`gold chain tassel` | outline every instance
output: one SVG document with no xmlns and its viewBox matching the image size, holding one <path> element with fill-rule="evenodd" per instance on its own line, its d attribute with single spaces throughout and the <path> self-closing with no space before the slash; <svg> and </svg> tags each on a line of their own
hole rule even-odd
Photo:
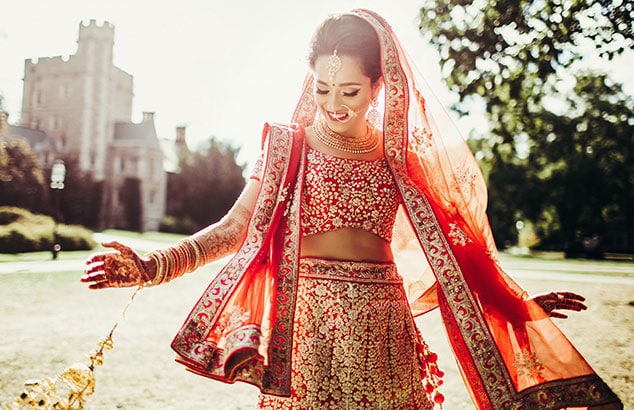
<svg viewBox="0 0 634 410">
<path fill-rule="evenodd" d="M 119 323 L 115 322 L 107 337 L 97 342 L 98 349 L 87 356 L 91 364 L 76 363 L 66 368 L 54 378 L 44 378 L 26 382 L 26 388 L 16 400 L 7 406 L 5 410 L 22 410 L 31 409 L 54 410 L 73 410 L 84 409 L 90 397 L 95 391 L 95 368 L 103 365 L 104 351 L 113 349 L 113 335 Z M 142 287 L 138 287 L 121 313 L 124 320 L 127 310 Z"/>
</svg>

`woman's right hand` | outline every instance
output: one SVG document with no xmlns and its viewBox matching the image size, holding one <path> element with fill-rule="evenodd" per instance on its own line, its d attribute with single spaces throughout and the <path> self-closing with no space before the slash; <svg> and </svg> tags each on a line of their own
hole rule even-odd
<svg viewBox="0 0 634 410">
<path fill-rule="evenodd" d="M 156 274 L 156 267 L 151 258 L 143 258 L 136 253 L 133 249 L 116 241 L 102 243 L 102 246 L 115 249 L 112 251 L 102 252 L 91 255 L 86 262 L 86 269 L 85 274 L 81 277 L 81 281 L 89 284 L 89 289 L 96 289 L 129 287 L 140 286 L 152 280 Z"/>
</svg>

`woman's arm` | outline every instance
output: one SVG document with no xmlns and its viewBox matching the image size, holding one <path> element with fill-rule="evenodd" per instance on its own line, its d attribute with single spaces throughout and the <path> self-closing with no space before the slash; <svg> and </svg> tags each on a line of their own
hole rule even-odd
<svg viewBox="0 0 634 410">
<path fill-rule="evenodd" d="M 182 240 L 172 247 L 153 251 L 142 257 L 129 247 L 116 241 L 101 244 L 115 250 L 95 254 L 88 258 L 86 270 L 80 281 L 90 284 L 89 289 L 99 289 L 115 287 L 127 287 L 145 285 L 158 285 L 190 272 L 203 265 L 221 258 L 237 251 L 246 233 L 247 226 L 256 201 L 259 188 L 259 180 L 251 178 L 232 208 L 221 220 Z"/>
<path fill-rule="evenodd" d="M 154 251 L 148 254 L 147 269 L 156 272 L 149 285 L 157 285 L 171 280 L 186 273 L 193 271 L 201 266 L 236 252 L 245 237 L 247 228 L 256 200 L 259 184 L 257 180 L 251 179 L 234 205 L 230 210 L 221 220 L 182 240 L 174 247 Z"/>
</svg>

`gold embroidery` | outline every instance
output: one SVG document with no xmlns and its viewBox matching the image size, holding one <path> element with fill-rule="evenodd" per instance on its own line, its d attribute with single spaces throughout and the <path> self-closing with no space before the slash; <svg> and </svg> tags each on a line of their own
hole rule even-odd
<svg viewBox="0 0 634 410">
<path fill-rule="evenodd" d="M 385 161 L 371 161 L 347 159 L 335 157 L 313 150 L 308 150 L 304 194 L 302 198 L 302 228 L 305 235 L 346 227 L 353 228 L 361 228 L 389 241 L 392 236 L 392 230 L 399 204 L 399 197 L 393 177 Z"/>
<path fill-rule="evenodd" d="M 300 227 L 299 223 L 301 190 L 302 186 L 304 163 L 302 155 L 298 168 L 298 172 L 293 192 L 287 208 L 288 212 L 288 217 L 282 220 L 279 229 L 285 233 L 284 244 L 281 248 L 279 262 L 277 269 L 277 313 L 276 322 L 272 324 L 267 349 L 269 353 L 270 369 L 265 375 L 264 383 L 270 390 L 274 389 L 286 395 L 290 394 L 292 344 L 293 340 L 292 333 L 295 321 L 294 310 L 296 305 L 298 273 L 297 274 L 300 245 Z"/>
<path fill-rule="evenodd" d="M 431 139 L 432 136 L 428 129 L 422 129 L 418 127 L 414 126 L 411 133 L 411 137 L 409 141 L 410 145 L 410 150 L 420 155 L 424 155 L 432 146 Z"/>
<path fill-rule="evenodd" d="M 469 167 L 458 169 L 454 175 L 454 181 L 456 184 L 455 190 L 459 192 L 463 191 L 474 192 L 476 188 L 476 183 L 479 174 L 473 169 Z"/>
<path fill-rule="evenodd" d="M 407 115 L 404 115 L 409 106 L 407 79 L 398 61 L 398 53 L 388 34 L 378 31 L 379 37 L 382 43 L 384 78 L 390 79 L 389 89 L 403 91 L 386 94 L 386 117 L 384 123 L 385 151 L 388 163 L 397 176 L 396 181 L 409 215 L 416 223 L 414 227 L 440 285 L 445 293 L 452 296 L 448 303 L 455 316 L 460 331 L 488 393 L 498 398 L 497 403 L 512 403 L 517 398 L 513 383 L 505 369 L 503 359 L 494 347 L 495 343 L 479 308 L 465 287 L 465 280 L 428 200 L 407 175 Z M 377 21 L 373 21 L 373 25 L 380 26 Z"/>
<path fill-rule="evenodd" d="M 402 280 L 393 265 L 313 260 L 302 259 L 300 265 L 296 319 L 293 331 L 293 351 L 291 397 L 283 398 L 266 395 L 260 395 L 259 408 L 273 409 L 372 409 L 431 410 L 431 406 L 424 394 L 420 369 L 416 353 L 416 333 L 402 285 Z"/>
<path fill-rule="evenodd" d="M 285 201 L 288 194 L 288 187 L 284 187 L 280 189 L 280 191 L 277 200 L 278 203 L 281 203 Z"/>
<path fill-rule="evenodd" d="M 264 161 L 263 152 L 257 159 L 254 165 L 249 177 L 250 179 L 254 179 L 261 180 L 263 171 L 264 169 Z"/>
<path fill-rule="evenodd" d="M 484 386 L 490 394 L 495 395 L 499 398 L 499 403 L 513 403 L 516 397 L 513 383 L 505 369 L 503 359 L 493 345 L 495 344 L 480 310 L 464 284 L 465 280 L 459 267 L 436 219 L 427 199 L 412 186 L 403 185 L 404 202 L 412 215 L 416 215 L 427 223 L 418 225 L 417 230 L 419 237 L 426 239 L 421 242 L 437 275 L 439 285 L 443 287 L 446 294 L 450 296 L 447 302 L 453 312 L 462 336 L 478 370 L 486 382 Z M 400 183 L 406 179 L 396 179 Z"/>
<path fill-rule="evenodd" d="M 451 223 L 449 224 L 450 230 L 448 236 L 452 239 L 452 243 L 455 245 L 459 245 L 464 246 L 468 243 L 472 242 L 470 238 L 463 232 L 457 224 Z"/>
<path fill-rule="evenodd" d="M 543 366 L 538 360 L 535 353 L 527 350 L 523 350 L 522 352 L 515 355 L 516 360 L 512 365 L 517 368 L 518 375 L 523 376 L 538 377 L 542 375 Z"/>
<path fill-rule="evenodd" d="M 260 344 L 261 331 L 257 325 L 244 326 L 222 337 L 223 331 L 217 325 L 228 301 L 229 297 L 236 288 L 247 266 L 251 266 L 258 255 L 263 243 L 264 234 L 268 229 L 277 203 L 275 199 L 284 173 L 291 144 L 288 143 L 290 135 L 289 130 L 282 130 L 277 127 L 271 127 L 270 145 L 267 171 L 263 177 L 260 190 L 265 198 L 257 202 L 255 210 L 242 246 L 236 254 L 215 277 L 192 310 L 185 323 L 172 342 L 172 347 L 179 355 L 178 361 L 185 365 L 193 372 L 227 381 L 235 381 L 240 380 L 261 386 L 279 394 L 285 394 L 284 386 L 274 380 L 268 386 L 264 386 L 263 374 L 265 370 L 262 356 L 256 355 L 240 363 L 240 368 L 226 368 L 226 361 L 236 352 L 247 347 L 257 352 Z M 219 348 L 218 343 L 221 339 L 225 341 L 225 349 Z M 281 379 L 286 375 L 280 374 Z"/>
</svg>

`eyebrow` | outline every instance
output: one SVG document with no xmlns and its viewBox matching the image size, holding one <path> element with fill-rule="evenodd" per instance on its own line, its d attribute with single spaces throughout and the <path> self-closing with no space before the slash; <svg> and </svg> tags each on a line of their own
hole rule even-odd
<svg viewBox="0 0 634 410">
<path fill-rule="evenodd" d="M 337 84 L 342 87 L 355 86 L 359 86 L 363 85 L 361 83 L 353 82 L 347 82 L 343 83 Z M 321 80 L 317 80 L 317 83 L 321 85 L 324 85 L 328 86 L 331 84 L 329 83 Z"/>
</svg>

